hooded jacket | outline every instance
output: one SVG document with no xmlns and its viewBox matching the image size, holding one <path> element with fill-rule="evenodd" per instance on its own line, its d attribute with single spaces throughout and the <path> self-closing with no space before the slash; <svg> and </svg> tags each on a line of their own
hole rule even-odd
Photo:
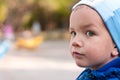
<svg viewBox="0 0 120 80">
<path fill-rule="evenodd" d="M 112 61 L 108 63 L 99 69 L 97 70 L 92 70 L 88 68 L 81 73 L 76 80 L 120 80 L 120 66 L 119 61 L 120 63 L 120 57 L 116 58 L 118 59 L 115 59 Z"/>
</svg>

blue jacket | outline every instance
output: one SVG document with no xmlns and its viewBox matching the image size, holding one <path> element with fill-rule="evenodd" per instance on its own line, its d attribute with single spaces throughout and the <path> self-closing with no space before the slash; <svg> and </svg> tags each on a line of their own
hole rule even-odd
<svg viewBox="0 0 120 80">
<path fill-rule="evenodd" d="M 92 70 L 88 68 L 81 73 L 76 80 L 120 80 L 120 58 L 118 58 L 114 60 L 105 65 L 101 68 L 97 70 Z"/>
</svg>

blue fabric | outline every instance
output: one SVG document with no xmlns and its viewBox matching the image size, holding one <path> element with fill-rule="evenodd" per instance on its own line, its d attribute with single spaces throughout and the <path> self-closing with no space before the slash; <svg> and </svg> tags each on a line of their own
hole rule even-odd
<svg viewBox="0 0 120 80">
<path fill-rule="evenodd" d="M 81 4 L 84 4 L 89 6 L 96 10 L 99 14 L 103 20 L 109 32 L 117 47 L 120 53 L 120 0 L 83 0 L 79 1 L 74 7 L 73 5 L 73 11 L 75 7 Z"/>
<path fill-rule="evenodd" d="M 120 63 L 120 58 L 118 58 L 114 60 L 105 65 L 101 68 L 97 70 L 92 70 L 88 68 L 80 74 L 76 80 L 120 80 L 120 66 L 119 61 Z"/>
</svg>

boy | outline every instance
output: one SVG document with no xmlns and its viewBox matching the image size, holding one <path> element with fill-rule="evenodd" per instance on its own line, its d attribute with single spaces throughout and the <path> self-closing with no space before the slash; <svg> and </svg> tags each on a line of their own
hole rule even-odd
<svg viewBox="0 0 120 80">
<path fill-rule="evenodd" d="M 120 46 L 120 0 L 83 0 L 79 2 L 73 7 L 73 10 L 70 17 L 70 28 L 69 28 L 71 35 L 70 46 L 70 50 L 72 55 L 75 60 L 77 65 L 81 67 L 85 67 L 86 69 L 80 74 L 76 80 L 120 80 L 120 60 L 119 56 Z"/>
</svg>

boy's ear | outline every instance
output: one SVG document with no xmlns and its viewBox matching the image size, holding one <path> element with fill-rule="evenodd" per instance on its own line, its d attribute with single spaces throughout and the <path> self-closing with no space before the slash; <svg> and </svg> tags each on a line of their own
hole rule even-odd
<svg viewBox="0 0 120 80">
<path fill-rule="evenodd" d="M 115 46 L 111 53 L 111 56 L 114 57 L 118 56 L 119 54 L 117 47 Z"/>
</svg>

